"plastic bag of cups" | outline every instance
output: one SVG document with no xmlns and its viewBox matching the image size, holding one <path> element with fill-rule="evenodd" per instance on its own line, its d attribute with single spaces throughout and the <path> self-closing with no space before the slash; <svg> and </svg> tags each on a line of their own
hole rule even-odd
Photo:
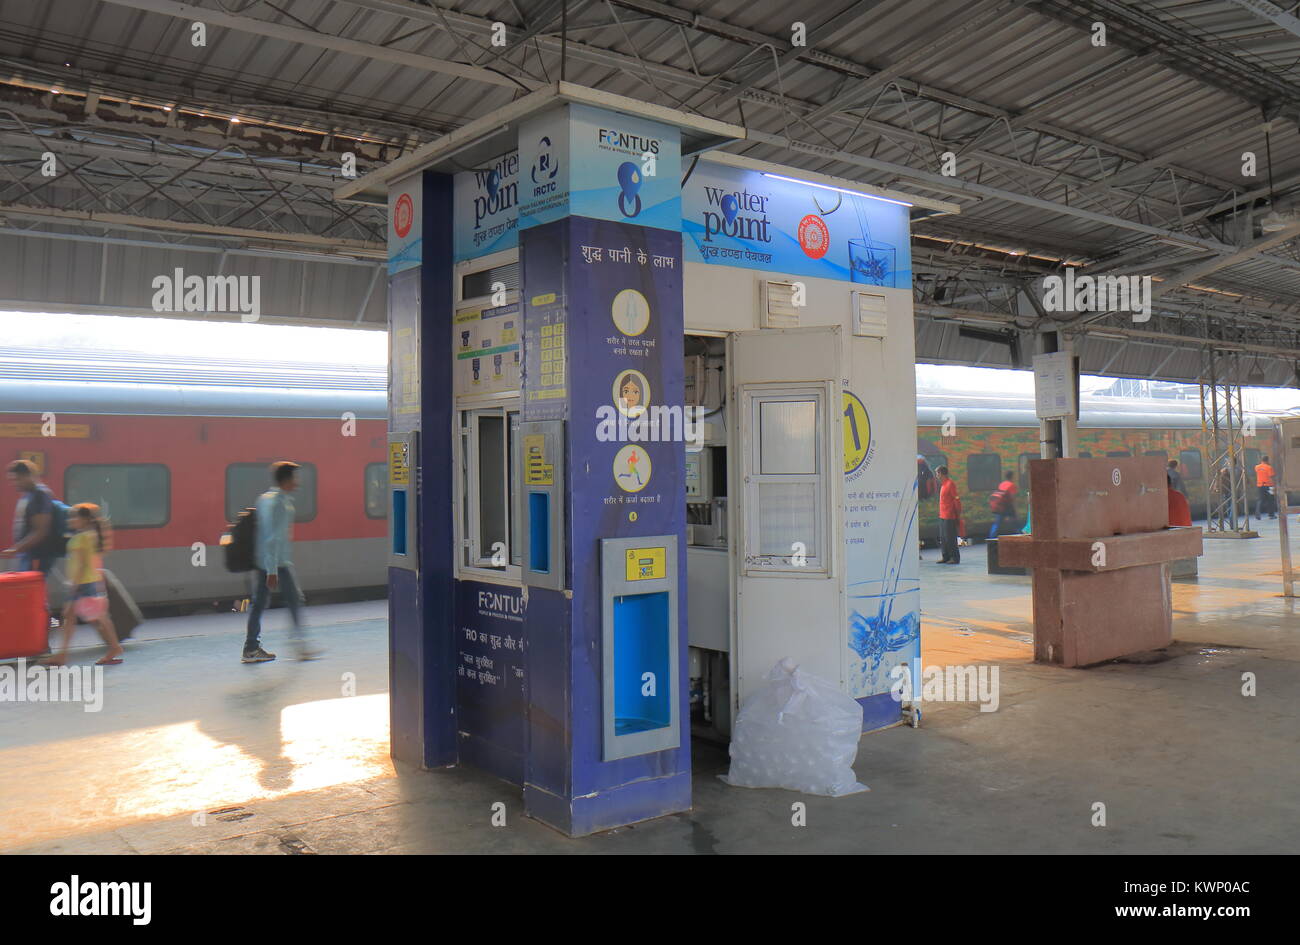
<svg viewBox="0 0 1300 945">
<path fill-rule="evenodd" d="M 737 715 L 730 744 L 731 770 L 722 778 L 730 785 L 755 788 L 782 788 L 815 795 L 842 796 L 870 789 L 857 781 L 852 768 L 862 730 L 862 706 L 829 681 L 800 670 L 793 660 L 785 658 L 770 671 L 763 686 L 746 700 Z"/>
</svg>

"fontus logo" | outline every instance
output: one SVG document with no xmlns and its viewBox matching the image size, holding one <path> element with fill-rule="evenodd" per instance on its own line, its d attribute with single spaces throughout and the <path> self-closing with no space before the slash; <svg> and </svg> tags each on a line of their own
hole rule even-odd
<svg viewBox="0 0 1300 945">
<path fill-rule="evenodd" d="M 1150 276 L 1075 276 L 1075 268 L 1066 268 L 1064 277 L 1055 275 L 1043 277 L 1043 308 L 1050 312 L 1088 312 L 1130 312 L 1134 314 L 1133 322 L 1144 322 L 1150 320 L 1152 295 Z"/>
<path fill-rule="evenodd" d="M 767 206 L 770 196 L 752 193 L 747 190 L 728 192 L 716 187 L 705 186 L 706 203 L 718 209 L 705 209 L 702 214 L 705 233 L 705 242 L 711 242 L 714 234 L 739 239 L 771 243 Z"/>
<path fill-rule="evenodd" d="M 599 146 L 641 156 L 647 154 L 658 155 L 660 148 L 660 143 L 658 139 L 644 137 L 611 129 L 600 128 L 598 134 L 598 140 Z"/>
<path fill-rule="evenodd" d="M 155 291 L 152 302 L 154 312 L 239 312 L 243 321 L 252 322 L 260 319 L 260 276 L 186 276 L 181 268 L 176 268 L 173 276 L 161 275 L 152 279 L 151 286 Z"/>
<path fill-rule="evenodd" d="M 517 202 L 517 181 L 512 179 L 518 174 L 519 159 L 517 152 L 505 156 L 489 169 L 475 170 L 475 180 L 479 193 L 474 200 L 475 229 L 478 229 L 486 218 L 515 206 Z M 549 154 L 547 160 L 549 166 Z"/>
<path fill-rule="evenodd" d="M 68 883 L 59 882 L 52 885 L 50 889 L 51 894 L 50 913 L 54 916 L 131 916 L 133 925 L 148 925 L 151 920 L 151 882 L 105 882 L 99 883 L 81 882 L 78 875 L 73 874 Z"/>
<path fill-rule="evenodd" d="M 637 165 L 632 162 L 625 162 L 618 166 L 617 175 L 621 191 L 618 197 L 618 207 L 625 217 L 635 217 L 640 213 L 642 206 L 639 191 L 642 181 L 642 177 Z"/>
</svg>

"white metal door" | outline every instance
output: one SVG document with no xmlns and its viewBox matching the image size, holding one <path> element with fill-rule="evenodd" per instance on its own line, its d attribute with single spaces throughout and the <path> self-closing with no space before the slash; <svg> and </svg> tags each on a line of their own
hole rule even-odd
<svg viewBox="0 0 1300 945">
<path fill-rule="evenodd" d="M 737 605 L 733 645 L 733 692 L 737 707 L 779 660 L 789 656 L 809 671 L 843 686 L 845 624 L 843 587 L 842 490 L 841 378 L 843 373 L 841 328 L 829 326 L 734 333 L 729 340 L 733 409 L 729 412 L 730 496 L 729 511 Z"/>
</svg>

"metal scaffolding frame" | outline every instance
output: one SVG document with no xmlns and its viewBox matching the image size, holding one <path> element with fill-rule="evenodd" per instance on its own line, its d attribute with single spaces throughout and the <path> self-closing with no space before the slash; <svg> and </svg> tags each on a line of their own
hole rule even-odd
<svg viewBox="0 0 1300 945">
<path fill-rule="evenodd" d="M 1206 537 L 1256 537 L 1250 526 L 1250 512 L 1242 435 L 1245 422 L 1241 386 L 1234 379 L 1240 377 L 1237 352 L 1222 352 L 1211 342 L 1202 347 L 1203 368 L 1199 388 L 1202 421 L 1203 451 L 1208 465 L 1202 474 L 1206 492 Z"/>
</svg>

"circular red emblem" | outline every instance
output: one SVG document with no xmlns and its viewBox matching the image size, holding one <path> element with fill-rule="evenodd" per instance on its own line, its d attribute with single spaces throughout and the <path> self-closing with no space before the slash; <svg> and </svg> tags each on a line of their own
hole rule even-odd
<svg viewBox="0 0 1300 945">
<path fill-rule="evenodd" d="M 410 232 L 413 221 L 413 201 L 408 193 L 404 193 L 399 196 L 394 208 L 393 225 L 398 237 L 405 238 Z"/>
<path fill-rule="evenodd" d="M 830 235 L 826 223 L 817 215 L 811 214 L 805 216 L 799 223 L 797 235 L 801 247 L 806 255 L 814 259 L 820 259 L 828 252 L 830 245 Z"/>
</svg>

